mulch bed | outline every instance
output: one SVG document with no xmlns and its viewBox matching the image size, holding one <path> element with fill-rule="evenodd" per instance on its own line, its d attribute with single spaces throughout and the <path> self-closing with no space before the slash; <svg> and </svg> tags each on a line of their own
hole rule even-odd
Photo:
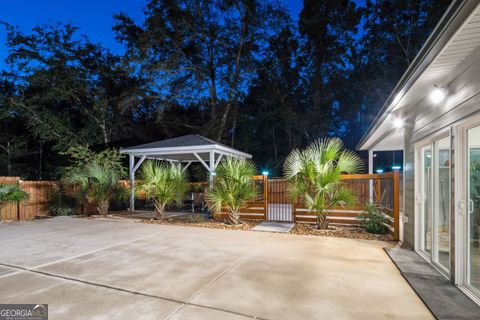
<svg viewBox="0 0 480 320">
<path fill-rule="evenodd" d="M 331 237 L 350 238 L 368 240 L 393 241 L 392 236 L 388 234 L 384 235 L 380 235 L 372 234 L 366 232 L 359 227 L 351 226 L 331 226 L 327 230 L 317 229 L 315 225 L 309 224 L 300 223 L 295 225 L 289 233 L 300 235 L 307 235 L 322 236 Z"/>
<path fill-rule="evenodd" d="M 127 212 L 115 213 L 112 216 L 135 219 L 137 223 L 171 225 L 195 227 L 216 229 L 239 230 L 249 231 L 262 221 L 255 220 L 243 220 L 243 225 L 234 226 L 226 224 L 222 221 L 206 217 L 200 214 L 188 214 L 180 216 L 170 217 L 162 220 L 158 220 L 149 218 L 145 218 L 145 215 L 139 214 L 131 214 Z M 345 226 L 339 225 L 331 226 L 325 230 L 319 229 L 313 224 L 297 223 L 289 233 L 299 235 L 308 235 L 330 237 L 347 238 L 368 240 L 389 241 L 393 241 L 392 235 L 381 235 L 371 234 L 356 226 Z M 84 217 L 97 220 L 98 216 Z"/>
<path fill-rule="evenodd" d="M 250 230 L 260 222 L 251 220 L 243 220 L 243 224 L 235 226 L 225 224 L 224 222 L 211 219 L 206 219 L 203 221 L 197 221 L 195 217 L 185 216 L 187 217 L 179 217 L 169 218 L 162 220 L 148 219 L 144 219 L 139 221 L 140 223 L 153 224 L 174 225 L 194 227 L 209 228 L 216 229 L 239 230 Z"/>
</svg>

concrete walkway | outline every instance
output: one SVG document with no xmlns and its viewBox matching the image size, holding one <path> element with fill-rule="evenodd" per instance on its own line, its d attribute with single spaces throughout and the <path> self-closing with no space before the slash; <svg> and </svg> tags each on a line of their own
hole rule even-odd
<svg viewBox="0 0 480 320">
<path fill-rule="evenodd" d="M 382 248 L 386 243 L 372 241 L 289 235 L 274 233 L 208 229 L 134 223 L 123 221 L 100 221 L 70 218 L 57 218 L 23 223 L 0 224 L 0 303 L 49 303 L 50 319 L 112 319 L 117 318 L 150 319 L 285 319 L 434 319 L 428 310 L 402 277 Z"/>
</svg>

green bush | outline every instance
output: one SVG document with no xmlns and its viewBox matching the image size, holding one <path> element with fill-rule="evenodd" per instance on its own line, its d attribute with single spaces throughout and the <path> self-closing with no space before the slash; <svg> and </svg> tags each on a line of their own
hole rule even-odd
<svg viewBox="0 0 480 320">
<path fill-rule="evenodd" d="M 373 203 L 365 203 L 366 209 L 359 217 L 362 222 L 362 226 L 365 231 L 369 233 L 376 234 L 386 234 L 389 230 L 387 226 L 388 220 L 382 210 L 383 208 L 379 204 Z"/>
<path fill-rule="evenodd" d="M 68 216 L 76 214 L 77 203 L 74 197 L 65 193 L 61 188 L 52 191 L 49 195 L 49 204 L 48 209 L 51 215 L 56 216 Z"/>
<path fill-rule="evenodd" d="M 17 202 L 27 200 L 29 197 L 28 193 L 22 190 L 19 186 L 15 184 L 16 185 L 0 185 L 0 206 L 7 203 Z"/>
</svg>

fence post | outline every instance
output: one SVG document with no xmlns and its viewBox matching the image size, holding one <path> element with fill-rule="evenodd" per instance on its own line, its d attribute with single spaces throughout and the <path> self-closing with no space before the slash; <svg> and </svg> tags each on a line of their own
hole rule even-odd
<svg viewBox="0 0 480 320">
<path fill-rule="evenodd" d="M 264 220 L 268 220 L 268 175 L 266 174 L 263 175 L 263 179 L 264 205 Z"/>
<path fill-rule="evenodd" d="M 399 174 L 399 170 L 394 170 L 393 175 L 393 203 L 394 225 L 394 240 L 397 241 L 400 239 L 400 188 L 399 183 L 400 179 Z"/>
<path fill-rule="evenodd" d="M 17 220 L 19 221 L 21 220 L 20 205 L 20 201 L 17 201 L 16 206 L 17 216 Z M 21 187 L 21 180 L 18 180 L 17 183 L 17 185 L 20 189 Z"/>
<path fill-rule="evenodd" d="M 376 179 L 375 184 L 375 194 L 376 192 L 375 199 L 376 203 L 379 204 L 381 203 L 382 196 L 381 185 L 381 178 L 380 176 Z"/>
</svg>

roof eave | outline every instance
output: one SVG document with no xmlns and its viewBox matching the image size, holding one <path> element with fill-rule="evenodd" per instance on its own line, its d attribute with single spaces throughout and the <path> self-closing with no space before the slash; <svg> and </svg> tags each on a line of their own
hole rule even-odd
<svg viewBox="0 0 480 320">
<path fill-rule="evenodd" d="M 467 9 L 466 5 L 470 2 L 467 0 L 452 1 L 452 3 L 444 14 L 435 28 L 415 58 L 392 91 L 365 134 L 361 138 L 356 147 L 357 150 L 365 150 L 370 148 L 365 145 L 368 140 L 386 118 L 391 110 L 396 106 L 393 103 L 398 95 L 403 96 L 411 87 L 437 55 L 448 41 L 449 36 L 445 39 L 443 44 L 439 42 L 446 33 L 450 33 L 446 31 L 456 30 L 463 22 L 470 13 L 469 8 L 471 6 L 475 7 L 477 5 L 471 2 Z M 460 19 L 456 19 L 461 14 Z M 399 99 L 396 100 L 398 104 Z"/>
</svg>

